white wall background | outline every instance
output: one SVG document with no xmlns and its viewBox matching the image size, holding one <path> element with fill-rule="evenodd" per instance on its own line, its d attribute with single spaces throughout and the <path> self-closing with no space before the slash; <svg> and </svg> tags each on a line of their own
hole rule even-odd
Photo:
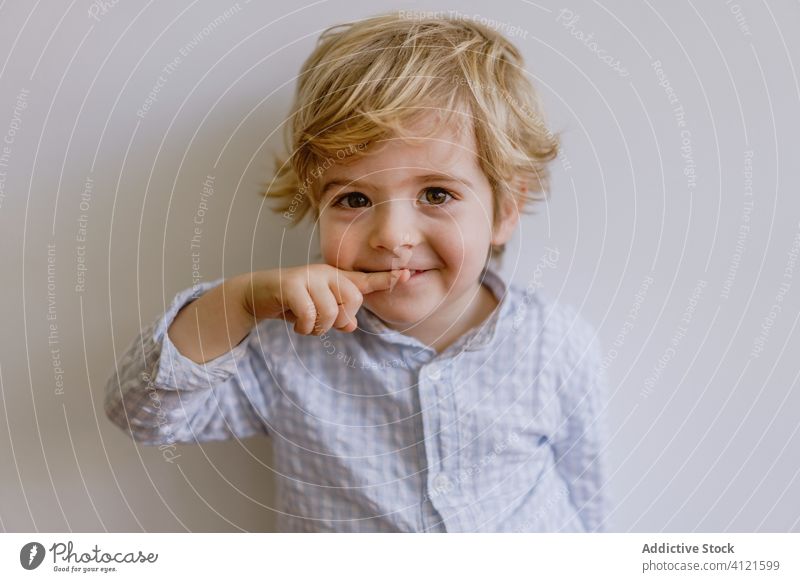
<svg viewBox="0 0 800 582">
<path fill-rule="evenodd" d="M 792 1 L 640 2 L 407 2 L 328 0 L 305 6 L 292 2 L 120 2 L 103 10 L 82 0 L 69 3 L 5 2 L 0 5 L 0 141 L 0 226 L 2 230 L 0 322 L 0 529 L 8 531 L 207 531 L 270 530 L 273 522 L 269 441 L 262 439 L 181 447 L 179 462 L 168 464 L 157 449 L 137 446 L 103 417 L 103 386 L 119 353 L 192 279 L 191 235 L 204 180 L 213 175 L 216 190 L 204 217 L 199 268 L 203 279 L 302 262 L 317 249 L 309 228 L 285 231 L 285 222 L 265 208 L 257 191 L 269 176 L 269 155 L 280 146 L 280 126 L 289 108 L 294 77 L 320 31 L 331 24 L 394 9 L 450 10 L 492 19 L 512 33 L 540 87 L 553 129 L 564 132 L 563 160 L 555 162 L 551 202 L 526 219 L 503 268 L 523 286 L 533 279 L 546 246 L 559 252 L 554 268 L 540 269 L 543 294 L 575 305 L 602 335 L 611 390 L 613 529 L 621 531 L 800 531 L 798 315 L 800 311 L 800 161 L 799 4 Z M 85 252 L 85 288 L 76 291 L 80 252 Z M 161 86 L 150 110 L 139 113 L 161 76 Z M 232 13 L 212 30 L 205 28 L 227 10 Z M 620 61 L 616 69 L 601 61 L 603 54 Z M 48 290 L 48 256 L 55 276 Z M 88 180 L 93 184 L 88 199 L 81 198 Z"/>
</svg>

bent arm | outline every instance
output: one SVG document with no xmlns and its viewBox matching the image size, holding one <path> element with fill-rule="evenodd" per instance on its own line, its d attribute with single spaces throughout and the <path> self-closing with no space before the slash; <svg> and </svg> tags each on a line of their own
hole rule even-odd
<svg viewBox="0 0 800 582">
<path fill-rule="evenodd" d="M 118 359 L 105 387 L 104 409 L 109 419 L 138 442 L 149 445 L 198 442 L 248 436 L 267 432 L 262 412 L 266 409 L 265 395 L 260 388 L 253 369 L 255 350 L 249 349 L 253 328 L 236 345 L 212 359 L 199 363 L 182 354 L 167 332 L 181 310 L 201 293 L 221 287 L 223 280 L 219 279 L 180 292 L 165 313 L 144 329 L 130 344 Z"/>
</svg>

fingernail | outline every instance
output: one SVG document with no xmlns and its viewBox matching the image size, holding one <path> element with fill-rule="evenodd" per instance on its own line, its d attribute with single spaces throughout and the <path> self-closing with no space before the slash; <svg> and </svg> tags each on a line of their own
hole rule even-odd
<svg viewBox="0 0 800 582">
<path fill-rule="evenodd" d="M 402 271 L 399 272 L 395 270 L 394 269 L 391 273 L 390 278 L 390 285 L 389 290 L 391 291 L 397 283 L 402 276 Z"/>
</svg>

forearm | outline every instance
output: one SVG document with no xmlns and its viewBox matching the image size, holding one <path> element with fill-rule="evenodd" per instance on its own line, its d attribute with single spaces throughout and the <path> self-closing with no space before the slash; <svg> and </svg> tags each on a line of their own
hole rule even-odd
<svg viewBox="0 0 800 582">
<path fill-rule="evenodd" d="M 225 280 L 221 285 L 211 289 L 181 309 L 168 329 L 169 338 L 182 355 L 201 365 L 229 351 L 243 340 L 250 332 L 258 321 L 245 309 L 243 301 L 248 275 L 242 275 Z"/>
</svg>

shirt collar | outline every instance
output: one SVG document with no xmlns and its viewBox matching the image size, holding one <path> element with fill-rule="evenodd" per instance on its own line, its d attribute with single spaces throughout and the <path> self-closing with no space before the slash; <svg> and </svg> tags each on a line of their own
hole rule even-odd
<svg viewBox="0 0 800 582">
<path fill-rule="evenodd" d="M 504 319 L 510 308 L 508 294 L 509 284 L 497 270 L 488 265 L 482 270 L 480 280 L 494 295 L 498 302 L 497 306 L 490 316 L 479 326 L 470 330 L 444 351 L 448 352 L 452 349 L 472 351 L 485 347 L 491 343 L 497 335 L 500 321 Z M 367 333 L 376 335 L 386 341 L 412 346 L 419 349 L 433 351 L 431 347 L 424 344 L 417 339 L 390 328 L 378 317 L 364 306 L 357 314 L 357 318 L 360 328 Z"/>
</svg>

